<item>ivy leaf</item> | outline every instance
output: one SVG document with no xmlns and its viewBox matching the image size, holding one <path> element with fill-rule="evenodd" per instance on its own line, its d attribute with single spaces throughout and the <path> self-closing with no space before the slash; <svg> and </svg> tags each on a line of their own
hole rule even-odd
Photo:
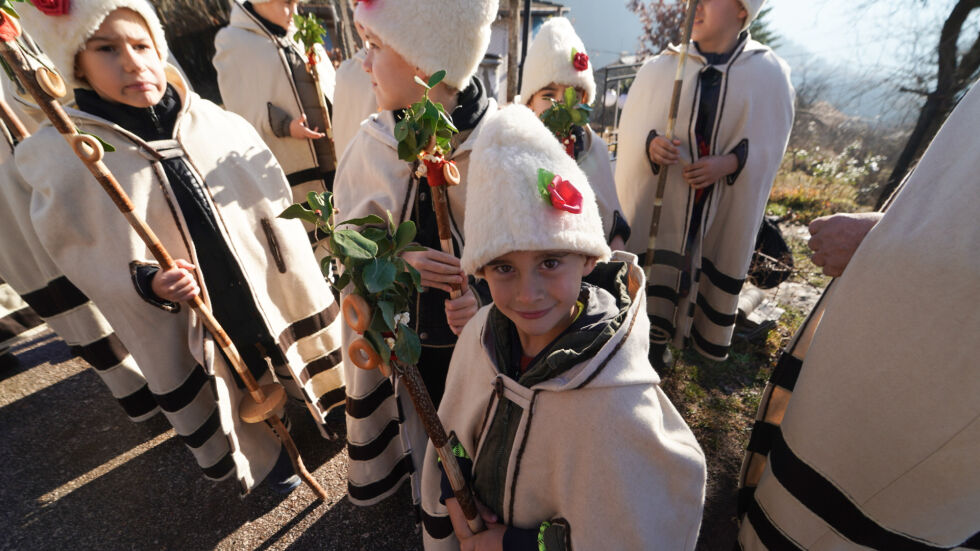
<svg viewBox="0 0 980 551">
<path fill-rule="evenodd" d="M 310 206 L 313 211 L 318 210 L 322 210 L 326 208 L 326 202 L 321 196 L 321 195 L 314 191 L 310 191 L 307 195 L 307 202 Z"/>
<path fill-rule="evenodd" d="M 404 324 L 399 324 L 394 349 L 394 351 L 400 361 L 407 364 L 417 364 L 421 353 L 421 343 L 417 334 L 410 328 Z"/>
<path fill-rule="evenodd" d="M 363 217 L 346 220 L 337 224 L 337 226 L 348 225 L 359 226 L 384 224 L 384 220 L 380 217 L 374 214 Z"/>
<path fill-rule="evenodd" d="M 94 134 L 80 130 L 76 130 L 78 134 L 91 136 L 97 140 L 101 145 L 105 153 L 106 152 L 115 152 L 116 148 L 112 145 L 100 137 Z"/>
<path fill-rule="evenodd" d="M 398 155 L 399 159 L 408 162 L 414 161 L 417 155 L 414 148 L 407 141 L 403 141 L 398 143 Z"/>
<path fill-rule="evenodd" d="M 430 76 L 427 86 L 430 89 L 434 87 L 444 79 L 446 75 L 446 70 L 440 70 Z"/>
<path fill-rule="evenodd" d="M 336 230 L 333 235 L 333 245 L 332 250 L 341 256 L 355 259 L 368 260 L 372 260 L 378 252 L 378 245 L 374 242 L 355 231 L 351 230 Z"/>
<path fill-rule="evenodd" d="M 339 292 L 348 286 L 352 279 L 350 271 L 343 273 L 333 284 L 334 288 Z"/>
<path fill-rule="evenodd" d="M 379 355 L 386 365 L 390 363 L 391 350 L 388 346 L 383 336 L 378 331 L 369 330 L 364 333 L 364 336 Z"/>
<path fill-rule="evenodd" d="M 292 204 L 279 214 L 277 218 L 288 219 L 298 219 L 315 224 L 318 218 L 314 212 L 305 208 L 300 204 Z"/>
<path fill-rule="evenodd" d="M 567 86 L 564 92 L 564 97 L 566 106 L 573 107 L 577 102 L 577 92 L 573 86 Z"/>
<path fill-rule="evenodd" d="M 382 315 L 382 317 L 388 329 L 393 332 L 396 330 L 394 319 L 394 304 L 388 301 L 378 301 L 377 305 Z"/>
<path fill-rule="evenodd" d="M 394 236 L 395 246 L 395 250 L 400 250 L 404 247 L 410 244 L 415 237 L 417 232 L 417 229 L 414 222 L 409 220 L 402 223 L 398 228 Z"/>
<path fill-rule="evenodd" d="M 370 293 L 378 293 L 388 288 L 395 280 L 397 272 L 395 265 L 386 260 L 376 258 L 365 267 L 363 280 L 366 288 Z"/>
<path fill-rule="evenodd" d="M 409 132 L 408 121 L 407 119 L 403 119 L 396 124 L 394 130 L 394 136 L 399 142 L 405 139 Z"/>
<path fill-rule="evenodd" d="M 379 251 L 380 249 L 380 242 L 385 240 L 389 237 L 386 231 L 379 228 L 373 227 L 368 227 L 361 230 L 360 231 L 361 234 L 376 243 L 379 243 Z"/>
</svg>

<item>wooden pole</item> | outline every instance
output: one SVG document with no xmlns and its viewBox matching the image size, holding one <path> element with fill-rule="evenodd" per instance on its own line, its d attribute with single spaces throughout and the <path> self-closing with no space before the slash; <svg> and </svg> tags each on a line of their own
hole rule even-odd
<svg viewBox="0 0 980 551">
<path fill-rule="evenodd" d="M 52 124 L 66 140 L 77 155 L 100 184 L 164 270 L 176 268 L 175 260 L 164 247 L 150 227 L 136 214 L 134 205 L 106 165 L 101 160 L 104 152 L 100 142 L 93 136 L 79 133 L 57 99 L 65 94 L 64 82 L 57 73 L 45 67 L 40 67 L 34 73 L 14 40 L 0 42 L 0 54 Z M 200 296 L 196 296 L 187 303 L 202 320 L 239 376 L 247 387 L 249 394 L 239 406 L 242 419 L 250 423 L 265 421 L 271 426 L 285 447 L 296 472 L 321 500 L 326 500 L 326 493 L 307 470 L 292 439 L 276 412 L 285 401 L 285 390 L 276 384 L 260 386 L 245 364 L 235 346 Z"/>
<path fill-rule="evenodd" d="M 335 172 L 337 167 L 338 160 L 334 141 L 334 137 L 330 115 L 320 81 L 316 60 L 312 59 L 315 62 L 307 65 L 315 84 L 315 89 L 320 107 L 323 114 L 325 135 L 322 139 L 327 140 L 327 153 L 328 157 L 326 162 L 327 167 L 320 167 L 328 172 Z"/>
<path fill-rule="evenodd" d="M 15 144 L 19 143 L 28 137 L 30 134 L 20 119 L 5 100 L 0 99 L 0 117 L 10 133 Z"/>
<path fill-rule="evenodd" d="M 507 103 L 513 102 L 515 97 L 519 93 L 520 65 L 520 57 L 518 53 L 520 46 L 520 39 L 521 27 L 520 22 L 521 0 L 509 0 L 508 9 L 509 16 L 508 39 L 508 50 L 507 57 L 508 61 L 507 70 Z"/>
<path fill-rule="evenodd" d="M 440 420 L 433 402 L 415 365 L 394 362 L 396 372 L 401 376 L 402 381 L 423 424 L 424 428 L 440 459 L 456 498 L 463 512 L 470 530 L 474 533 L 485 531 L 485 527 L 476 505 L 475 499 L 470 486 L 463 475 L 456 457 L 453 453 L 454 438 L 450 438 Z"/>
<path fill-rule="evenodd" d="M 668 117 L 667 127 L 664 137 L 668 140 L 673 140 L 685 69 L 695 12 L 698 0 L 688 0 L 688 4 L 684 22 L 684 32 L 678 60 Z M 658 233 L 669 166 L 662 166 L 659 170 L 653 214 L 650 227 L 648 245 L 644 263 L 648 280 L 651 276 L 655 246 Z"/>
</svg>

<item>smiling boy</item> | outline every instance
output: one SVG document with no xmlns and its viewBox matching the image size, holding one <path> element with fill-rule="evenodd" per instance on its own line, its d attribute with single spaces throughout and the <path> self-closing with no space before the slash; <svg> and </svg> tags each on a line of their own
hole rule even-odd
<svg viewBox="0 0 980 551">
<path fill-rule="evenodd" d="M 423 468 L 423 507 L 425 515 L 444 522 L 426 525 L 425 549 L 694 549 L 704 501 L 705 459 L 692 433 L 658 386 L 659 378 L 649 366 L 643 276 L 632 255 L 618 252 L 610 262 L 595 197 L 584 174 L 531 111 L 516 104 L 503 109 L 486 125 L 473 151 L 466 231 L 471 237 L 462 259 L 464 269 L 487 280 L 494 303 L 481 309 L 465 328 L 454 353 L 439 416 L 462 444 L 455 450 L 471 468 L 473 489 L 484 510 L 487 531 L 472 535 L 444 477 L 430 445 Z M 448 516 L 450 525 L 439 533 L 430 528 L 443 526 Z"/>
<path fill-rule="evenodd" d="M 734 328 L 738 296 L 746 278 L 764 208 L 787 143 L 793 119 L 793 95 L 788 66 L 770 48 L 751 39 L 747 29 L 763 5 L 765 0 L 700 0 L 696 13 L 677 119 L 676 139 L 671 143 L 664 136 L 679 51 L 675 45 L 643 64 L 630 90 L 621 118 L 616 185 L 627 219 L 635 231 L 626 248 L 639 255 L 646 252 L 659 172 L 669 168 L 648 290 L 648 308 L 656 344 L 650 357 L 656 368 L 664 366 L 668 342 L 682 349 L 689 339 L 695 350 L 711 360 L 726 359 Z"/>
</svg>

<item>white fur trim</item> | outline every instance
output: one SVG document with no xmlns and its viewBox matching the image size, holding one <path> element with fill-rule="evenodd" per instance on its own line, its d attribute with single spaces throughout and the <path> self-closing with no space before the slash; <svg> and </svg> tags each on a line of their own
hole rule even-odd
<svg viewBox="0 0 980 551">
<path fill-rule="evenodd" d="M 498 9 L 498 0 L 371 0 L 359 2 L 354 13 L 355 21 L 368 29 L 412 64 L 429 76 L 440 70 L 447 70 L 446 84 L 462 90 L 476 72 L 489 44 L 491 33 L 491 23 L 495 20 Z"/>
<path fill-rule="evenodd" d="M 23 26 L 27 32 L 47 55 L 65 80 L 70 90 L 76 88 L 88 88 L 87 84 L 75 78 L 74 63 L 76 54 L 83 49 L 86 42 L 98 29 L 106 17 L 117 9 L 128 8 L 138 13 L 145 21 L 161 60 L 168 60 L 168 49 L 163 28 L 152 5 L 145 0 L 71 0 L 69 14 L 60 16 L 48 16 L 27 3 L 17 5 Z"/>
<path fill-rule="evenodd" d="M 554 17 L 544 23 L 530 46 L 525 60 L 520 97 L 525 101 L 529 101 L 532 95 L 546 86 L 553 83 L 580 88 L 585 91 L 584 103 L 590 104 L 594 101 L 596 87 L 591 60 L 586 71 L 577 71 L 572 63 L 572 50 L 587 54 L 584 44 L 568 19 L 561 17 Z"/>
<path fill-rule="evenodd" d="M 461 261 L 463 269 L 473 275 L 491 260 L 513 251 L 544 250 L 572 251 L 606 260 L 612 254 L 606 242 L 595 196 L 583 172 L 533 112 L 523 105 L 513 104 L 502 109 L 485 124 L 474 146 L 468 173 L 464 231 L 467 238 Z M 582 212 L 574 214 L 556 209 L 538 193 L 538 170 L 542 168 L 557 174 L 575 186 L 583 196 Z"/>
<path fill-rule="evenodd" d="M 740 0 L 748 13 L 742 31 L 747 30 L 759 13 L 766 2 L 766 0 Z"/>
</svg>

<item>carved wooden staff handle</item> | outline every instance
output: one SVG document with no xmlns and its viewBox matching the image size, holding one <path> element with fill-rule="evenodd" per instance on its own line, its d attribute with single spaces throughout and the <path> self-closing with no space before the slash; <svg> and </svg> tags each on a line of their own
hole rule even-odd
<svg viewBox="0 0 980 551">
<path fill-rule="evenodd" d="M 52 124 L 66 140 L 109 196 L 164 270 L 175 269 L 176 264 L 150 227 L 134 211 L 134 205 L 106 165 L 101 160 L 104 153 L 101 143 L 94 136 L 80 134 L 57 100 L 65 94 L 65 83 L 56 72 L 44 67 L 32 72 L 26 59 L 14 40 L 0 42 L 0 54 Z M 285 390 L 277 384 L 260 386 L 243 361 L 235 346 L 200 296 L 196 296 L 187 303 L 200 317 L 249 391 L 249 396 L 244 398 L 239 408 L 240 418 L 249 423 L 267 421 L 284 445 L 296 471 L 320 499 L 326 499 L 326 493 L 307 470 L 292 439 L 276 412 L 285 402 Z"/>
</svg>

